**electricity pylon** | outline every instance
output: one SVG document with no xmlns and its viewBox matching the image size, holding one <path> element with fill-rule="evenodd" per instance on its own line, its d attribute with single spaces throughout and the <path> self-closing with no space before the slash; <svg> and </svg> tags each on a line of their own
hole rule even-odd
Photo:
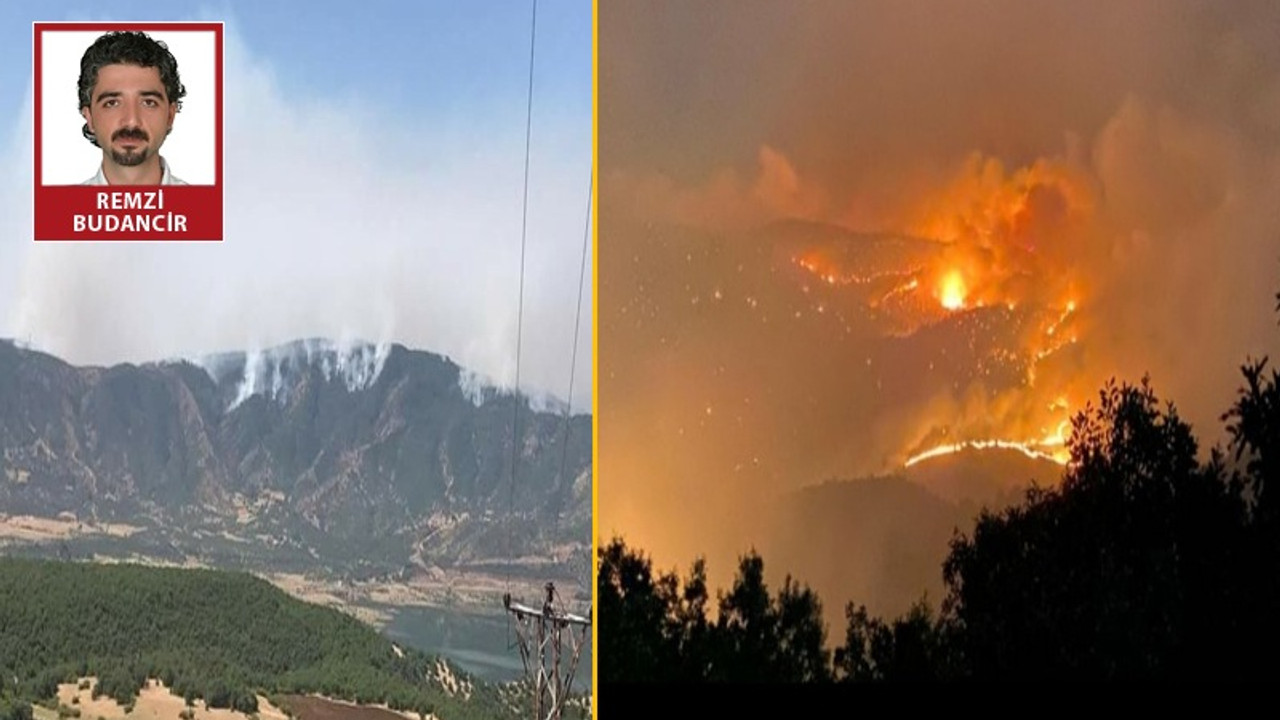
<svg viewBox="0 0 1280 720">
<path fill-rule="evenodd" d="M 545 585 L 546 596 L 541 608 L 535 608 L 512 600 L 510 593 L 504 594 L 503 601 L 506 611 L 515 615 L 518 643 L 525 670 L 532 681 L 534 693 L 534 711 L 536 720 L 561 720 L 566 698 L 569 694 L 581 652 L 588 641 L 591 625 L 590 610 L 586 617 L 559 610 L 553 605 L 556 593 L 553 582 Z M 567 668 L 562 672 L 562 657 L 565 653 L 564 642 L 567 638 L 568 644 Z"/>
</svg>

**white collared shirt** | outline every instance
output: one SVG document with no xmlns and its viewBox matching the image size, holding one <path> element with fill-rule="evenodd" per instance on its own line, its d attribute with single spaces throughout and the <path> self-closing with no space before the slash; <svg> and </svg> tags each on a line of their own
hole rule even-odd
<svg viewBox="0 0 1280 720">
<path fill-rule="evenodd" d="M 159 157 L 162 169 L 161 185 L 186 185 L 189 184 L 172 175 L 167 162 L 163 157 Z M 98 171 L 94 177 L 81 184 L 83 185 L 109 185 L 102 168 L 100 164 Z"/>
</svg>

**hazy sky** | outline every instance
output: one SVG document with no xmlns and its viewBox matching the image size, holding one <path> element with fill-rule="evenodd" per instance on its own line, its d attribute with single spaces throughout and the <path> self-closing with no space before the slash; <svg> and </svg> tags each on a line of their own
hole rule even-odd
<svg viewBox="0 0 1280 720">
<path fill-rule="evenodd" d="M 514 382 L 531 2 L 496 0 L 491 2 L 145 3 L 6 3 L 0 10 L 0 90 L 8 99 L 0 128 L 0 336 L 14 336 L 78 363 L 111 363 L 247 349 L 313 336 L 395 342 L 442 353 L 501 384 Z M 31 22 L 67 20 L 225 20 L 225 242 L 205 245 L 37 245 L 31 241 Z M 539 0 L 530 168 L 521 389 L 567 396 L 591 169 L 592 73 L 590 0 Z M 582 310 L 573 405 L 591 407 L 591 315 L 589 275 Z"/>
<path fill-rule="evenodd" d="M 1271 2 L 917 2 L 708 0 L 604 4 L 600 9 L 600 491 L 601 533 L 623 532 L 671 565 L 707 552 L 721 569 L 758 536 L 747 514 L 806 484 L 898 469 L 909 452 L 944 438 L 1034 439 L 1092 399 L 1108 377 L 1135 383 L 1148 372 L 1159 396 L 1175 402 L 1206 448 L 1223 438 L 1219 415 L 1232 403 L 1246 357 L 1280 353 L 1275 297 L 1280 278 L 1280 7 Z M 870 250 L 865 237 L 911 236 L 931 243 L 893 267 L 866 269 L 908 246 Z M 964 312 L 943 309 L 943 281 L 953 272 L 965 287 Z M 787 218 L 822 223 L 822 242 L 767 223 Z M 842 241 L 839 231 L 862 233 L 863 241 Z"/>
</svg>

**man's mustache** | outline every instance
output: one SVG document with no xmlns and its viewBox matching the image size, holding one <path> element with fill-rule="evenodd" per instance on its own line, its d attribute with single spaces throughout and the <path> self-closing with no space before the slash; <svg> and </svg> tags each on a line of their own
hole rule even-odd
<svg viewBox="0 0 1280 720">
<path fill-rule="evenodd" d="M 144 141 L 149 141 L 149 136 L 143 128 L 122 128 L 113 133 L 112 138 L 113 141 L 123 139 L 134 139 Z"/>
</svg>

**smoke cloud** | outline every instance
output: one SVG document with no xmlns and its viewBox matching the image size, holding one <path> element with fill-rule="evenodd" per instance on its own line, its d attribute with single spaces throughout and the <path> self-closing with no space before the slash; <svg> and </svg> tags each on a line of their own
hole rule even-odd
<svg viewBox="0 0 1280 720">
<path fill-rule="evenodd" d="M 524 100 L 512 105 L 508 120 L 462 123 L 440 116 L 401 118 L 357 100 L 286 96 L 272 77 L 272 69 L 228 27 L 225 42 L 225 241 L 217 244 L 36 244 L 31 242 L 31 90 L 4 145 L 6 173 L 0 179 L 0 231 L 7 240 L 0 249 L 0 336 L 12 336 L 76 363 L 104 364 L 199 356 L 221 351 L 263 349 L 301 338 L 323 337 L 338 341 L 394 342 L 446 354 L 466 368 L 509 388 L 515 381 L 524 160 Z M 520 382 L 522 391 L 568 396 L 591 165 L 589 134 L 534 96 Z M 578 412 L 591 408 L 591 305 L 584 299 L 572 398 Z"/>
</svg>

